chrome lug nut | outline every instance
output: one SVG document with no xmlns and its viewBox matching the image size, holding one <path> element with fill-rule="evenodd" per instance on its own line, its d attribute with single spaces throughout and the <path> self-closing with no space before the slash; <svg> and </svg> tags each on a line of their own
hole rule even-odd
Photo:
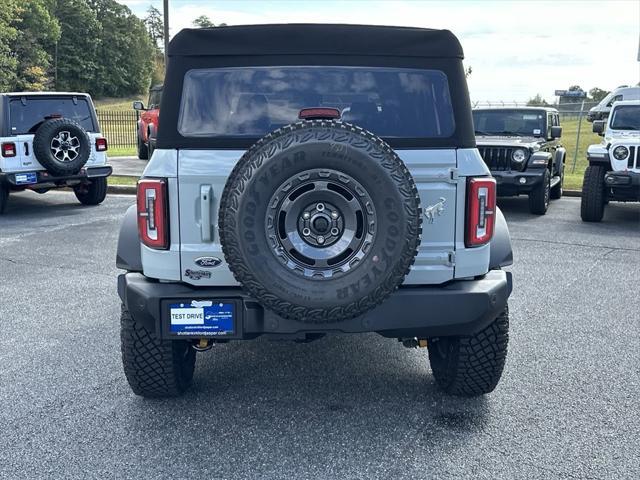
<svg viewBox="0 0 640 480">
<path fill-rule="evenodd" d="M 303 219 L 309 219 L 310 217 L 310 213 L 308 212 L 304 212 L 303 215 Z"/>
<path fill-rule="evenodd" d="M 323 211 L 325 209 L 325 205 L 322 203 L 318 203 L 316 206 L 317 211 Z"/>
<path fill-rule="evenodd" d="M 302 231 L 303 236 L 309 236 L 310 234 L 311 233 L 309 228 L 304 228 Z"/>
<path fill-rule="evenodd" d="M 332 219 L 337 219 L 339 215 L 338 214 L 336 211 L 332 211 L 331 214 Z"/>
<path fill-rule="evenodd" d="M 335 227 L 331 229 L 331 235 L 335 236 L 338 235 L 339 231 L 337 227 L 336 229 Z"/>
<path fill-rule="evenodd" d="M 323 244 L 325 240 L 324 236 L 319 236 L 317 237 L 317 241 L 319 244 Z"/>
</svg>

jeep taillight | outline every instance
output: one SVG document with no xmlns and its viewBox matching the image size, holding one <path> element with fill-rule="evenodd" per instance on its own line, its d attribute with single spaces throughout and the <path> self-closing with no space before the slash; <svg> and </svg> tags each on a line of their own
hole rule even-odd
<svg viewBox="0 0 640 480">
<path fill-rule="evenodd" d="M 491 240 L 494 231 L 496 204 L 496 183 L 495 179 L 488 177 L 483 177 L 479 178 L 472 178 L 468 181 L 467 188 L 466 233 L 465 236 L 465 246 L 470 247 L 480 246 L 487 243 Z"/>
<path fill-rule="evenodd" d="M 11 142 L 7 143 L 2 143 L 1 148 L 2 156 L 6 158 L 9 157 L 15 157 L 17 154 L 16 146 L 14 142 Z"/>
<path fill-rule="evenodd" d="M 98 137 L 100 138 L 96 138 L 95 144 L 95 148 L 97 152 L 100 152 L 107 151 L 108 147 L 107 140 L 103 137 Z"/>
<path fill-rule="evenodd" d="M 167 249 L 169 245 L 169 230 L 168 209 L 167 186 L 166 180 L 162 179 L 142 179 L 138 182 L 137 191 L 137 208 L 139 237 L 143 244 L 154 249 Z"/>
</svg>

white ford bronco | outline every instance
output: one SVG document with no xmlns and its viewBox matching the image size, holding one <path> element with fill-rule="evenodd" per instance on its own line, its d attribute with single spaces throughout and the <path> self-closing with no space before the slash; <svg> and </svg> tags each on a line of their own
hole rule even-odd
<svg viewBox="0 0 640 480">
<path fill-rule="evenodd" d="M 93 104 L 89 95 L 82 93 L 48 92 L 17 92 L 0 94 L 0 214 L 5 211 L 10 192 L 29 189 L 42 194 L 53 188 L 72 187 L 78 200 L 84 205 L 97 205 L 103 201 L 107 192 L 107 178 L 113 170 L 107 164 L 107 142 L 101 133 Z"/>
<path fill-rule="evenodd" d="M 391 27 L 289 24 L 183 30 L 170 42 L 156 149 L 138 185 L 137 204 L 127 211 L 121 228 L 116 265 L 126 271 L 118 277 L 118 292 L 122 302 L 121 333 L 123 368 L 133 392 L 144 397 L 182 394 L 192 381 L 196 353 L 223 342 L 249 340 L 262 335 L 308 342 L 329 333 L 376 332 L 410 347 L 427 346 L 433 375 L 445 393 L 467 396 L 486 394 L 496 388 L 505 364 L 508 336 L 508 298 L 512 290 L 511 275 L 501 268 L 512 263 L 512 252 L 506 221 L 496 206 L 496 184 L 477 150 L 460 44 L 450 31 Z"/>
<path fill-rule="evenodd" d="M 627 202 L 640 201 L 640 100 L 614 102 L 611 112 L 607 120 L 597 120 L 593 122 L 593 131 L 604 137 L 600 144 L 589 146 L 587 153 L 589 164 L 584 175 L 581 203 L 581 216 L 583 221 L 590 222 L 599 222 L 603 218 L 605 206 L 610 200 Z"/>
</svg>

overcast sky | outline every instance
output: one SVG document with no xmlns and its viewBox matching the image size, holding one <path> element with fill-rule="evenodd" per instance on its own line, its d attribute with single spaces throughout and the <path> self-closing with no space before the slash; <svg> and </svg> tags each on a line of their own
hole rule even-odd
<svg viewBox="0 0 640 480">
<path fill-rule="evenodd" d="M 450 29 L 458 36 L 465 52 L 465 65 L 473 68 L 469 83 L 471 99 L 475 101 L 494 100 L 523 101 L 539 93 L 548 100 L 553 100 L 553 91 L 577 84 L 586 90 L 596 86 L 608 90 L 623 84 L 634 85 L 640 81 L 640 64 L 637 59 L 640 40 L 640 1 L 523 1 L 519 2 L 497 1 L 311 1 L 271 1 L 237 0 L 231 1 L 169 0 L 171 35 L 190 25 L 198 15 L 207 15 L 214 23 L 239 24 L 308 22 L 313 23 L 348 23 L 409 26 Z M 161 10 L 163 0 L 118 0 L 142 18 L 151 3 Z"/>
</svg>

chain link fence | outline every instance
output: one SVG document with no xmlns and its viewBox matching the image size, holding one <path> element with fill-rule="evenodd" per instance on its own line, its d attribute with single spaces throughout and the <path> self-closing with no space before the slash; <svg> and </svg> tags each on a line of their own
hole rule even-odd
<svg viewBox="0 0 640 480">
<path fill-rule="evenodd" d="M 125 110 L 121 111 L 97 109 L 96 111 L 102 134 L 107 138 L 110 148 L 135 148 L 137 143 L 137 123 L 139 116 L 137 111 L 133 110 L 129 111 Z"/>
</svg>

